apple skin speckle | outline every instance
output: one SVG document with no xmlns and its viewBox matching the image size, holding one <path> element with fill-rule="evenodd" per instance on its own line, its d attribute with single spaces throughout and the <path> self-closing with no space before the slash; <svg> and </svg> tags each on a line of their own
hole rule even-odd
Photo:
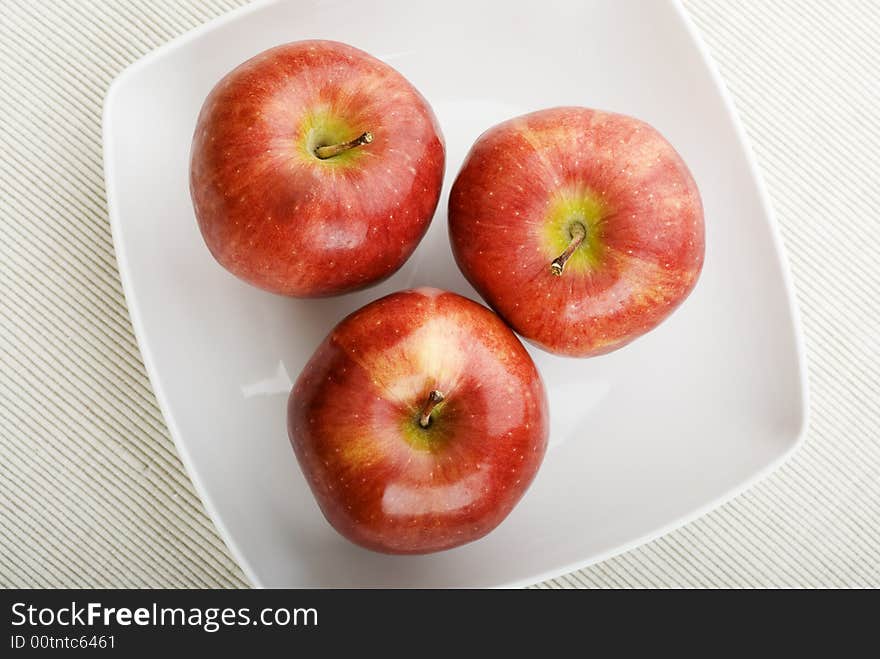
<svg viewBox="0 0 880 659">
<path fill-rule="evenodd" d="M 515 334 L 489 309 L 454 293 L 433 289 L 416 289 L 387 295 L 355 312 L 337 325 L 320 345 L 295 383 L 288 401 L 288 434 L 301 468 L 325 517 L 339 533 L 358 545 L 384 553 L 415 554 L 444 550 L 478 539 L 501 523 L 525 493 L 543 460 L 550 428 L 545 389 L 535 365 Z M 416 421 L 430 392 L 437 389 L 445 395 L 426 430 Z"/>
<path fill-rule="evenodd" d="M 665 138 L 651 126 L 631 117 L 579 107 L 562 107 L 539 111 L 506 121 L 486 131 L 472 147 L 452 187 L 449 199 L 449 232 L 455 259 L 466 278 L 487 302 L 518 334 L 547 351 L 568 356 L 587 357 L 614 351 L 657 326 L 675 310 L 693 290 L 702 269 L 705 245 L 703 211 L 699 191 L 685 163 Z M 571 216 L 571 222 L 587 223 L 588 236 L 558 277 L 548 267 L 572 238 L 553 210 L 568 207 L 593 214 L 589 218 Z"/>
<path fill-rule="evenodd" d="M 319 297 L 349 292 L 377 283 L 400 268 L 424 236 L 439 201 L 445 165 L 445 144 L 436 118 L 427 102 L 402 75 L 381 61 L 353 47 L 333 41 L 303 41 L 275 47 L 253 57 L 225 76 L 207 96 L 198 119 L 191 150 L 190 189 L 196 217 L 207 247 L 218 262 L 241 279 L 266 290 L 294 297 Z M 369 130 L 374 140 L 340 156 L 323 160 L 315 156 L 313 143 L 334 135 L 333 144 L 348 141 Z M 359 262 L 347 268 L 328 268 L 328 262 L 346 263 L 359 256 Z M 388 218 L 397 209 L 401 211 L 392 223 Z"/>
</svg>

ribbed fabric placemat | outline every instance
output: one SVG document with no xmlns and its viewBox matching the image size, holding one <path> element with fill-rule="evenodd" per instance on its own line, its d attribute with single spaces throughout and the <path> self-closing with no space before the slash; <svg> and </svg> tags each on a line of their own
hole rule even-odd
<svg viewBox="0 0 880 659">
<path fill-rule="evenodd" d="M 145 374 L 120 285 L 107 216 L 102 168 L 101 109 L 107 86 L 123 68 L 161 44 L 239 4 L 234 0 L 135 2 L 39 2 L 4 0 L 0 21 L 0 419 L 0 586 L 246 586 L 245 580 L 205 514 L 174 449 Z M 701 519 L 644 547 L 541 586 L 559 587 L 770 586 L 880 586 L 880 214 L 880 131 L 875 117 L 880 111 L 880 2 L 735 2 L 692 0 L 685 4 L 708 44 L 735 99 L 766 179 L 788 250 L 806 332 L 812 399 L 808 442 L 789 463 L 757 487 Z"/>
</svg>

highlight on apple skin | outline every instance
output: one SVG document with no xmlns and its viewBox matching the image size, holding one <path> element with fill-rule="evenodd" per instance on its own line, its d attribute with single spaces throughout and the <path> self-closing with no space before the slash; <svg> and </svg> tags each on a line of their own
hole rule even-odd
<svg viewBox="0 0 880 659">
<path fill-rule="evenodd" d="M 288 404 L 288 434 L 304 474 L 325 517 L 336 530 L 351 541 L 372 550 L 397 554 L 417 554 L 449 549 L 480 538 L 496 527 L 512 510 L 534 478 L 546 450 L 549 427 L 547 400 L 542 380 L 525 348 L 499 317 L 483 306 L 453 293 L 424 288 L 395 293 L 368 304 L 339 323 L 317 349 L 293 387 Z"/>
<path fill-rule="evenodd" d="M 201 234 L 214 258 L 237 277 L 266 290 L 289 296 L 318 297 L 344 293 L 369 286 L 393 274 L 407 260 L 427 230 L 438 203 L 445 167 L 445 148 L 439 125 L 428 103 L 402 75 L 383 62 L 352 46 L 330 41 L 302 41 L 272 48 L 250 59 L 225 76 L 208 95 L 197 120 L 191 152 L 190 191 Z"/>
<path fill-rule="evenodd" d="M 636 118 L 579 107 L 562 107 L 539 111 L 506 121 L 485 132 L 474 144 L 453 185 L 449 201 L 449 229 L 455 261 L 474 288 L 521 336 L 552 353 L 585 358 L 613 351 L 654 328 L 669 316 L 692 291 L 702 268 L 705 242 L 702 202 L 696 185 L 683 159 L 658 131 Z"/>
</svg>

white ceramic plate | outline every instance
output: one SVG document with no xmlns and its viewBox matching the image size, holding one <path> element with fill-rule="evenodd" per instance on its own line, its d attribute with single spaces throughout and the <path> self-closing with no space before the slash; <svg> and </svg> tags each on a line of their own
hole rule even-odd
<svg viewBox="0 0 880 659">
<path fill-rule="evenodd" d="M 252 583 L 266 586 L 506 586 L 528 584 L 580 568 L 671 530 L 727 500 L 779 465 L 797 445 L 805 427 L 806 403 L 803 351 L 790 284 L 776 227 L 743 134 L 712 65 L 680 6 L 668 2 L 567 1 L 477 3 L 466 0 L 447 0 L 428 11 L 418 2 L 391 0 L 364 5 L 353 1 L 261 4 L 236 11 L 157 50 L 119 75 L 107 96 L 104 120 L 105 164 L 110 212 L 122 279 L 146 366 L 174 440 L 211 516 Z M 708 241 L 704 271 L 694 293 L 666 324 L 621 351 L 592 360 L 568 360 L 530 349 L 548 387 L 552 415 L 551 448 L 532 488 L 508 519 L 486 538 L 453 551 L 422 557 L 388 557 L 357 548 L 339 537 L 323 519 L 296 464 L 285 430 L 285 402 L 291 384 L 317 344 L 338 320 L 364 303 L 395 290 L 421 285 L 442 287 L 479 299 L 454 266 L 446 235 L 447 191 L 470 144 L 488 126 L 523 112 L 561 104 L 579 104 L 635 115 L 653 124 L 670 139 L 692 169 L 704 199 Z M 188 154 L 197 112 L 213 84 L 232 67 L 267 47 L 302 38 L 330 38 L 354 44 L 396 66 L 431 101 L 442 125 L 448 145 L 448 171 L 439 209 L 427 236 L 403 270 L 379 287 L 333 300 L 301 301 L 272 296 L 237 281 L 212 260 L 199 235 L 188 192 Z"/>
</svg>

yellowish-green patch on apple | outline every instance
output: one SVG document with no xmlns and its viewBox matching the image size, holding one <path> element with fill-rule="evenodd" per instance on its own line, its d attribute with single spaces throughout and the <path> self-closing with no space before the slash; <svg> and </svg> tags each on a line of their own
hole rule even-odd
<svg viewBox="0 0 880 659">
<path fill-rule="evenodd" d="M 594 270 L 600 267 L 606 248 L 602 239 L 604 218 L 608 216 L 608 207 L 599 195 L 587 188 L 561 190 L 550 200 L 545 221 L 541 228 L 548 264 L 563 253 L 572 241 L 578 230 L 576 225 L 580 224 L 585 231 L 585 237 L 565 263 L 565 270 L 571 272 L 581 272 Z"/>
<path fill-rule="evenodd" d="M 402 433 L 407 442 L 415 449 L 433 453 L 443 448 L 452 435 L 448 421 L 444 416 L 444 407 L 447 407 L 447 401 L 442 401 L 433 406 L 430 415 L 430 421 L 428 427 L 422 427 L 419 421 L 421 410 L 413 407 L 410 414 L 402 420 L 401 427 Z"/>
<path fill-rule="evenodd" d="M 315 151 L 320 147 L 346 143 L 356 138 L 364 132 L 363 128 L 353 126 L 348 122 L 325 108 L 305 115 L 301 128 L 298 147 L 307 160 L 322 164 L 332 168 L 345 167 L 351 166 L 364 155 L 364 150 L 360 148 L 351 148 L 328 158 L 320 158 Z"/>
</svg>

